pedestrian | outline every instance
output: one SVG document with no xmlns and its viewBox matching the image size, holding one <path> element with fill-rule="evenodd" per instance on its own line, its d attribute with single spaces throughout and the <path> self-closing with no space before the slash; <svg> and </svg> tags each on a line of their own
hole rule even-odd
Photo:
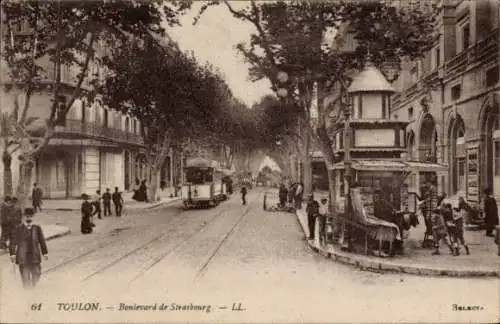
<svg viewBox="0 0 500 324">
<path fill-rule="evenodd" d="M 242 204 L 245 205 L 246 205 L 246 200 L 247 190 L 245 186 L 244 185 L 241 189 L 240 194 L 241 192 Z"/>
<path fill-rule="evenodd" d="M 453 217 L 455 225 L 457 243 L 460 243 L 465 249 L 467 255 L 471 254 L 468 246 L 465 242 L 464 235 L 464 221 L 466 218 L 470 209 L 470 207 L 465 201 L 463 197 L 459 197 L 458 207 L 454 209 Z M 458 246 L 457 247 L 456 254 L 459 255 L 460 253 Z"/>
<path fill-rule="evenodd" d="M 320 244 L 325 244 L 326 240 L 326 223 L 328 215 L 328 198 L 324 196 L 321 200 L 319 207 L 318 213 L 319 231 L 319 236 Z"/>
<path fill-rule="evenodd" d="M 290 208 L 293 208 L 294 204 L 294 195 L 296 190 L 295 185 L 295 183 L 290 183 L 290 185 L 288 191 L 288 203 Z"/>
<path fill-rule="evenodd" d="M 4 202 L 0 206 L 1 229 L 0 240 L 0 249 L 4 249 L 8 248 L 7 243 L 10 237 L 10 223 L 11 215 L 13 208 L 11 201 L 11 196 L 4 196 Z"/>
<path fill-rule="evenodd" d="M 43 193 L 41 189 L 37 186 L 37 182 L 33 184 L 32 197 L 32 203 L 34 211 L 36 212 L 37 210 L 42 211 L 41 207 L 42 203 L 42 199 Z"/>
<path fill-rule="evenodd" d="M 119 192 L 119 188 L 117 187 L 115 187 L 115 191 L 112 195 L 112 199 L 115 207 L 116 217 L 121 217 L 121 213 L 123 208 L 124 202 L 121 192 Z"/>
<path fill-rule="evenodd" d="M 499 220 L 497 203 L 490 188 L 484 190 L 485 197 L 484 200 L 484 209 L 485 218 L 486 236 L 493 237 L 493 230 L 495 226 L 499 224 Z"/>
<path fill-rule="evenodd" d="M 298 210 L 302 208 L 303 192 L 303 184 L 301 183 L 297 183 L 296 188 L 294 199 L 295 199 L 295 208 Z"/>
<path fill-rule="evenodd" d="M 453 209 L 451 203 L 445 203 L 442 209 L 442 214 L 445 226 L 446 226 L 447 234 L 451 245 L 452 253 L 455 256 L 459 255 L 458 238 L 458 234 L 454 220 L 453 213 Z"/>
<path fill-rule="evenodd" d="M 308 201 L 306 207 L 306 211 L 308 219 L 309 238 L 310 240 L 314 240 L 315 236 L 315 220 L 318 215 L 319 211 L 319 204 L 314 198 L 312 194 L 311 193 L 308 197 Z"/>
<path fill-rule="evenodd" d="M 279 193 L 279 204 L 280 208 L 285 208 L 288 194 L 288 191 L 284 184 L 282 184 L 284 183 L 280 184 Z"/>
<path fill-rule="evenodd" d="M 107 188 L 105 193 L 102 196 L 103 205 L 104 211 L 104 216 L 111 216 L 111 201 L 112 197 L 109 188 Z"/>
<path fill-rule="evenodd" d="M 39 225 L 33 224 L 34 208 L 26 208 L 24 214 L 24 223 L 17 226 L 14 231 L 13 239 L 10 245 L 9 250 L 12 262 L 18 264 L 24 288 L 34 288 L 39 281 L 41 276 L 41 269 L 42 255 L 45 260 L 48 260 L 48 251 L 45 238 L 42 229 Z"/>
<path fill-rule="evenodd" d="M 448 230 L 445 222 L 444 217 L 447 213 L 447 208 L 443 203 L 441 206 L 433 211 L 431 220 L 432 226 L 432 233 L 434 246 L 435 250 L 431 255 L 440 255 L 440 242 L 443 241 L 449 248 L 452 254 L 455 254 L 451 243 L 449 239 Z"/>
<path fill-rule="evenodd" d="M 98 219 L 102 219 L 101 210 L 101 191 L 99 190 L 97 190 L 95 200 L 93 201 L 94 209 L 93 218 L 96 214 L 98 217 Z"/>
<path fill-rule="evenodd" d="M 93 229 L 93 225 L 91 220 L 93 212 L 93 206 L 89 201 L 90 197 L 86 194 L 82 194 L 82 197 L 83 201 L 81 207 L 81 233 L 84 234 L 88 234 L 92 233 Z"/>
</svg>

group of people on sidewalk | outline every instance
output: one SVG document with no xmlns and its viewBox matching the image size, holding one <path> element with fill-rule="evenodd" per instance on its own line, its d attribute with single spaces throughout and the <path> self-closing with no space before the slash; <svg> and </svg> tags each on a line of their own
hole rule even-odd
<svg viewBox="0 0 500 324">
<path fill-rule="evenodd" d="M 104 209 L 104 216 L 112 216 L 111 207 L 111 203 L 112 201 L 115 209 L 116 217 L 121 217 L 124 204 L 123 196 L 118 187 L 115 187 L 115 191 L 111 193 L 109 188 L 107 188 L 105 193 L 101 195 L 101 191 L 97 189 L 95 198 L 91 201 L 91 197 L 86 194 L 82 194 L 83 201 L 81 207 L 81 234 L 88 234 L 92 233 L 95 226 L 94 218 L 102 219 L 102 209 Z M 100 204 L 102 199 L 102 205 Z"/>
<path fill-rule="evenodd" d="M 290 184 L 288 189 L 283 182 L 279 188 L 279 208 L 285 208 L 287 204 L 292 205 L 297 209 L 301 209 L 302 207 L 304 188 L 303 184 L 299 182 L 295 182 Z"/>
<path fill-rule="evenodd" d="M 315 225 L 317 219 L 319 228 L 319 239 L 321 244 L 324 244 L 326 240 L 326 226 L 328 214 L 328 197 L 322 197 L 319 204 L 314 198 L 313 194 L 308 195 L 308 199 L 306 207 L 306 211 L 308 223 L 309 239 L 314 241 L 315 237 Z"/>
<path fill-rule="evenodd" d="M 467 203 L 463 197 L 459 197 L 457 206 L 453 207 L 451 203 L 445 200 L 446 194 L 435 195 L 435 189 L 432 185 L 428 185 L 424 188 L 423 197 L 417 197 L 422 201 L 420 206 L 426 228 L 424 239 L 424 243 L 429 236 L 432 236 L 434 249 L 433 255 L 440 255 L 440 241 L 449 247 L 451 253 L 456 256 L 460 255 L 460 244 L 465 250 L 466 254 L 470 254 L 470 249 L 464 237 L 465 223 L 471 218 L 473 213 L 479 213 L 474 208 Z M 484 214 L 484 223 L 486 231 L 486 236 L 492 237 L 494 227 L 499 224 L 497 203 L 494 197 L 491 189 L 487 188 L 484 192 L 483 206 L 482 210 Z"/>
</svg>

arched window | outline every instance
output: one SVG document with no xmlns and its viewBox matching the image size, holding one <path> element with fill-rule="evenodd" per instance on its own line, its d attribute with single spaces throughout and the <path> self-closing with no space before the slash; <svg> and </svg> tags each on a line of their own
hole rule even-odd
<svg viewBox="0 0 500 324">
<path fill-rule="evenodd" d="M 459 115 L 450 123 L 449 136 L 449 157 L 448 155 L 450 178 L 450 194 L 465 193 L 466 189 L 466 178 L 465 180 L 466 172 L 465 173 L 466 165 L 465 135 L 465 126 L 463 120 Z"/>
</svg>

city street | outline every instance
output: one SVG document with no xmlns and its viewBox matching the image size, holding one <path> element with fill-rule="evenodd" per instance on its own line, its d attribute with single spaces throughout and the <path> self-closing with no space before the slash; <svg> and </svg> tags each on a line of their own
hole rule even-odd
<svg viewBox="0 0 500 324">
<path fill-rule="evenodd" d="M 125 217 L 122 221 L 114 218 L 105 220 L 116 224 L 91 235 L 84 236 L 78 232 L 49 242 L 49 260 L 43 263 L 43 276 L 35 290 L 23 293 L 18 270 L 15 276 L 7 256 L 2 257 L 1 317 L 3 322 L 18 321 L 53 322 L 56 317 L 58 321 L 108 322 L 113 321 L 259 321 L 323 321 L 327 319 L 334 321 L 430 321 L 439 313 L 442 321 L 490 321 L 498 317 L 498 300 L 493 297 L 499 286 L 499 279 L 424 278 L 405 275 L 364 272 L 331 261 L 311 252 L 304 240 L 295 215 L 262 211 L 263 189 L 255 189 L 249 192 L 248 205 L 242 206 L 238 194 L 215 208 L 184 211 L 179 203 Z M 453 311 L 454 303 L 458 306 L 479 306 L 477 311 Z M 150 310 L 123 310 L 135 305 L 151 306 Z M 167 310 L 159 310 L 162 303 L 168 305 Z M 72 307 L 63 303 L 83 303 Z"/>
</svg>

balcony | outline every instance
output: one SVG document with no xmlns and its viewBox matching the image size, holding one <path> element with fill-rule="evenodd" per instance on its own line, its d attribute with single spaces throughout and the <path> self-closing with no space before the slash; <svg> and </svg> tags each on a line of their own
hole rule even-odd
<svg viewBox="0 0 500 324">
<path fill-rule="evenodd" d="M 479 42 L 475 45 L 463 51 L 444 64 L 444 77 L 447 79 L 455 77 L 458 74 L 462 73 L 470 66 L 476 63 L 485 64 L 497 59 L 499 54 L 498 49 L 499 30 L 497 28 L 483 40 Z"/>
<path fill-rule="evenodd" d="M 101 126 L 93 122 L 83 122 L 80 120 L 67 119 L 65 126 L 55 132 L 55 136 L 81 136 L 102 139 L 109 140 L 126 144 L 144 145 L 144 141 L 140 135 L 135 134 L 121 130 Z"/>
<path fill-rule="evenodd" d="M 432 71 L 419 81 L 397 95 L 393 95 L 393 111 L 397 110 L 408 101 L 412 99 L 426 89 L 423 83 L 429 83 L 433 84 L 443 78 L 445 82 L 465 72 L 470 67 L 476 65 L 484 65 L 499 59 L 499 30 L 496 29 L 486 37 L 486 38 L 475 45 L 460 53 L 447 62 L 441 67 Z"/>
</svg>

